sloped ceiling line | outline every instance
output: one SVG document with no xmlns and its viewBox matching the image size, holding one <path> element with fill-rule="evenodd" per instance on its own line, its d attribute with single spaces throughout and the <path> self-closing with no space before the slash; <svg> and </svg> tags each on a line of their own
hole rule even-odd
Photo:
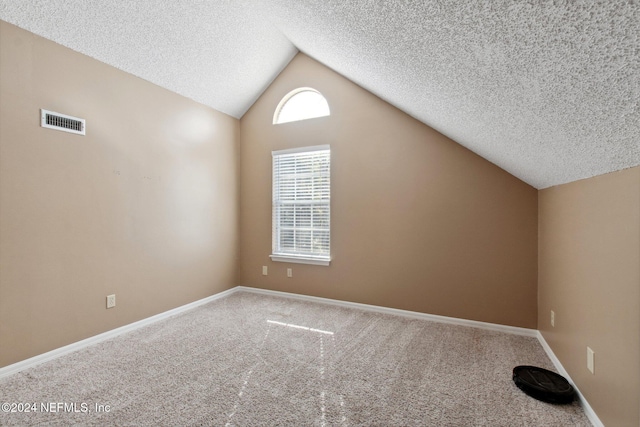
<svg viewBox="0 0 640 427">
<path fill-rule="evenodd" d="M 299 50 L 331 68 L 538 189 L 640 165 L 640 5 L 633 1 L 603 0 L 576 2 L 479 0 L 474 2 L 374 0 L 292 0 L 142 1 L 54 0 L 44 1 L 0 0 L 1 19 L 240 119 L 243 115 Z"/>
</svg>

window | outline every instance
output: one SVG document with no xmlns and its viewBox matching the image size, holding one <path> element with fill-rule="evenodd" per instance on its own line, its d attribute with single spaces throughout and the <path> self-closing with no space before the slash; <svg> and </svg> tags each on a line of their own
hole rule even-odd
<svg viewBox="0 0 640 427">
<path fill-rule="evenodd" d="M 322 265 L 329 265 L 330 259 L 330 149 L 327 145 L 277 151 L 272 152 L 273 165 L 272 260 Z"/>
<path fill-rule="evenodd" d="M 288 93 L 279 103 L 274 113 L 273 124 L 278 124 L 320 117 L 329 116 L 330 112 L 328 104 L 326 100 L 322 94 L 314 89 L 305 87 L 294 90 Z"/>
</svg>

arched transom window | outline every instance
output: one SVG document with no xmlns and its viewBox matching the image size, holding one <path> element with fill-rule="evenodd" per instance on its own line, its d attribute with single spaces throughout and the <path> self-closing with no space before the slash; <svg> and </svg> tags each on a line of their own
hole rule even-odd
<svg viewBox="0 0 640 427">
<path fill-rule="evenodd" d="M 279 103 L 274 113 L 273 124 L 278 124 L 308 119 L 331 115 L 327 101 L 321 93 L 312 88 L 306 87 L 302 87 L 289 92 Z"/>
</svg>

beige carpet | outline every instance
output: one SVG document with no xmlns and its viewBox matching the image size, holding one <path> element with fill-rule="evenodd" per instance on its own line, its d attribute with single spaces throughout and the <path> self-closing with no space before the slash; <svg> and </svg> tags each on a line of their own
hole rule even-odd
<svg viewBox="0 0 640 427">
<path fill-rule="evenodd" d="M 240 292 L 139 330 L 123 335 L 0 380 L 0 402 L 36 403 L 36 413 L 0 413 L 0 425 L 103 425 L 312 426 L 587 426 L 591 425 L 578 404 L 560 406 L 542 403 L 523 394 L 510 380 L 513 366 L 528 364 L 554 369 L 536 339 L 526 337 L 269 296 Z M 43 413 L 41 403 L 46 404 L 60 412 Z M 109 412 L 96 412 L 96 405 L 109 406 Z"/>
</svg>

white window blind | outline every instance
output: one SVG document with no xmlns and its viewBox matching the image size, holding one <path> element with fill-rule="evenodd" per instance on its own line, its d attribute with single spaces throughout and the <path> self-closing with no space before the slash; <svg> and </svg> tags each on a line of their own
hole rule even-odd
<svg viewBox="0 0 640 427">
<path fill-rule="evenodd" d="M 310 263 L 327 264 L 330 259 L 330 149 L 328 145 L 273 152 L 273 198 L 272 229 L 273 250 L 272 259 L 299 262 L 309 261 Z"/>
</svg>

